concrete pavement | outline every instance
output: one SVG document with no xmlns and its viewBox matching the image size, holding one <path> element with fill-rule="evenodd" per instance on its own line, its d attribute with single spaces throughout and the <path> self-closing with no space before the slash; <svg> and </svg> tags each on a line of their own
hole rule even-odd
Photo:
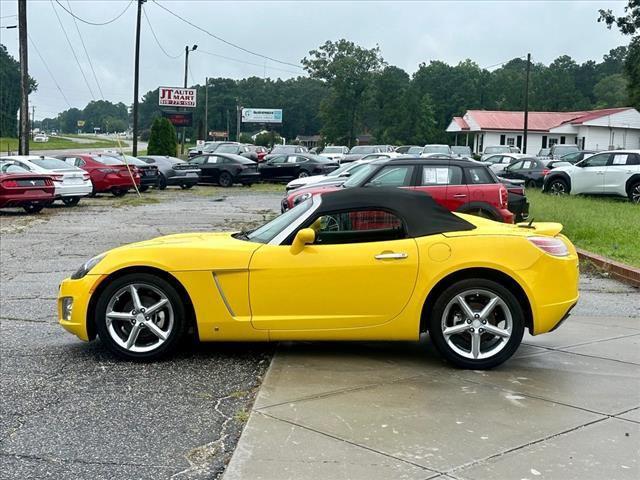
<svg viewBox="0 0 640 480">
<path fill-rule="evenodd" d="M 223 480 L 388 479 L 582 479 L 640 479 L 640 292 L 611 280 L 584 276 L 582 280 L 582 299 L 571 318 L 558 331 L 538 337 L 527 336 L 515 357 L 498 369 L 484 372 L 453 369 L 438 357 L 426 337 L 419 343 L 301 343 L 281 345 L 258 395 L 249 419 Z"/>
</svg>

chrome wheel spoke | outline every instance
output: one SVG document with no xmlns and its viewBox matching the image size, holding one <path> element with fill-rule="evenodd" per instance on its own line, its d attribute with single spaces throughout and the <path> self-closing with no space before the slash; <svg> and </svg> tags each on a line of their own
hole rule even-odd
<svg viewBox="0 0 640 480">
<path fill-rule="evenodd" d="M 147 321 L 143 323 L 152 333 L 162 341 L 164 342 L 167 338 L 167 334 L 151 321 Z"/>
<path fill-rule="evenodd" d="M 153 305 L 147 308 L 145 314 L 148 316 L 153 314 L 158 310 L 168 303 L 168 299 L 164 298 L 162 298 L 162 299 Z"/>
<path fill-rule="evenodd" d="M 452 335 L 458 334 L 469 330 L 469 325 L 465 323 L 461 324 L 446 328 L 443 332 L 443 333 L 445 337 L 449 337 Z"/>
<path fill-rule="evenodd" d="M 473 333 L 471 336 L 471 355 L 472 355 L 474 359 L 476 359 L 480 356 L 481 352 L 481 335 L 478 333 Z"/>
<path fill-rule="evenodd" d="M 473 318 L 475 314 L 473 311 L 466 302 L 464 295 L 459 295 L 455 298 L 458 304 L 467 318 L 471 319 Z"/>
<path fill-rule="evenodd" d="M 136 317 L 127 312 L 119 312 L 112 311 L 105 314 L 108 319 L 115 320 L 130 321 L 132 320 Z"/>
<path fill-rule="evenodd" d="M 137 323 L 132 328 L 130 332 L 126 342 L 125 347 L 126 348 L 130 350 L 133 346 L 134 347 L 140 332 L 141 328 L 141 324 Z"/>
<path fill-rule="evenodd" d="M 487 324 L 483 325 L 485 332 L 499 337 L 505 338 L 509 338 L 511 334 L 508 330 L 502 329 L 496 326 L 487 323 Z"/>
<path fill-rule="evenodd" d="M 480 319 L 483 320 L 487 320 L 488 317 L 493 311 L 500 301 L 499 297 L 495 296 L 487 303 L 487 304 L 482 310 L 479 314 Z"/>
<path fill-rule="evenodd" d="M 131 296 L 133 306 L 135 310 L 139 311 L 143 306 L 139 297 L 138 291 L 135 285 L 131 284 L 129 287 L 129 289 Z"/>
</svg>

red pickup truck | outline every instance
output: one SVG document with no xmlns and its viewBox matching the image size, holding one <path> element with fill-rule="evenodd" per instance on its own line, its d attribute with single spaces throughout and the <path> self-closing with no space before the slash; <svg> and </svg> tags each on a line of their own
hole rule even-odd
<svg viewBox="0 0 640 480">
<path fill-rule="evenodd" d="M 314 184 L 288 192 L 281 204 L 281 210 L 285 211 L 313 195 L 350 187 L 398 187 L 427 192 L 439 203 L 451 211 L 474 214 L 505 223 L 514 223 L 514 213 L 508 209 L 509 194 L 504 184 L 485 166 L 473 161 L 458 159 L 422 158 L 396 158 L 394 159 L 383 159 L 368 164 L 357 171 L 342 184 Z"/>
</svg>

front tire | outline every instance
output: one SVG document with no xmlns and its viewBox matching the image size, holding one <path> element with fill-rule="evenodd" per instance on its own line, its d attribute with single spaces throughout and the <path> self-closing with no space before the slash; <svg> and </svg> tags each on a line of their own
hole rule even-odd
<svg viewBox="0 0 640 480">
<path fill-rule="evenodd" d="M 509 359 L 516 351 L 522 340 L 525 325 L 523 309 L 513 293 L 502 285 L 494 281 L 478 278 L 473 278 L 456 282 L 445 290 L 435 302 L 430 315 L 428 329 L 436 348 L 447 361 L 461 368 L 478 370 L 494 368 Z"/>
<path fill-rule="evenodd" d="M 79 202 L 81 197 L 62 197 L 62 202 L 63 202 L 65 206 L 76 206 Z"/>
<path fill-rule="evenodd" d="M 305 170 L 301 170 L 297 178 L 304 178 L 309 177 L 309 173 L 306 171 Z"/>
<path fill-rule="evenodd" d="M 98 335 L 107 348 L 120 357 L 131 360 L 156 360 L 173 352 L 185 334 L 186 318 L 185 308 L 179 294 L 173 286 L 163 278 L 148 273 L 132 273 L 114 280 L 103 291 L 97 301 L 95 318 Z"/>
<path fill-rule="evenodd" d="M 628 195 L 631 202 L 636 204 L 640 204 L 640 182 L 636 182 L 630 186 Z"/>
<path fill-rule="evenodd" d="M 27 214 L 36 214 L 40 212 L 44 207 L 44 205 L 42 204 L 28 204 L 23 206 L 23 208 Z"/>
<path fill-rule="evenodd" d="M 218 181 L 219 185 L 225 188 L 231 187 L 233 183 L 233 179 L 231 174 L 229 172 L 223 171 L 225 172 L 220 173 L 219 179 Z"/>
<path fill-rule="evenodd" d="M 145 192 L 149 190 L 149 186 L 147 185 L 143 185 L 145 186 L 139 186 L 138 190 L 140 191 L 138 192 Z"/>
<path fill-rule="evenodd" d="M 162 174 L 160 174 L 160 177 L 158 185 L 158 189 L 161 190 L 165 190 L 167 187 L 167 182 L 166 177 Z"/>
<path fill-rule="evenodd" d="M 550 181 L 548 189 L 548 192 L 554 195 L 565 195 L 569 194 L 569 185 L 564 179 L 558 178 Z"/>
<path fill-rule="evenodd" d="M 193 188 L 194 184 L 182 184 L 181 187 L 181 189 L 186 190 Z"/>
<path fill-rule="evenodd" d="M 112 195 L 115 197 L 121 197 L 125 195 L 127 193 L 128 189 L 121 189 L 115 188 L 111 190 Z"/>
</svg>

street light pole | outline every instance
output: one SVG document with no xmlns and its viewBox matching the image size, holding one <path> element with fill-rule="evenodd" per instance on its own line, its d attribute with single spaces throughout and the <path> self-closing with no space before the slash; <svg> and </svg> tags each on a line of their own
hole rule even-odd
<svg viewBox="0 0 640 480">
<path fill-rule="evenodd" d="M 190 49 L 189 46 L 185 46 L 185 56 L 184 79 L 184 83 L 183 87 L 186 89 L 187 88 L 188 74 L 188 64 L 189 52 L 197 49 L 198 45 L 194 45 Z M 181 155 L 185 154 L 184 153 L 184 149 L 186 132 L 186 127 L 182 127 L 181 151 Z"/>
<path fill-rule="evenodd" d="M 21 78 L 20 82 L 21 96 L 19 119 L 20 126 L 19 151 L 19 155 L 29 155 L 29 136 L 30 132 L 29 123 L 29 109 L 28 102 L 29 88 L 28 65 L 27 22 L 27 0 L 18 0 L 19 49 L 19 54 Z"/>
<path fill-rule="evenodd" d="M 138 0 L 135 49 L 134 70 L 134 90 L 133 115 L 133 134 L 132 155 L 137 157 L 138 127 L 138 106 L 139 84 L 139 64 L 140 42 L 140 32 L 141 20 L 142 6 L 147 0 Z"/>
<path fill-rule="evenodd" d="M 530 52 L 527 56 L 526 78 L 525 87 L 525 94 L 524 117 L 524 127 L 523 136 L 522 153 L 527 153 L 528 122 L 529 112 L 529 80 L 530 76 L 531 56 Z"/>
</svg>

